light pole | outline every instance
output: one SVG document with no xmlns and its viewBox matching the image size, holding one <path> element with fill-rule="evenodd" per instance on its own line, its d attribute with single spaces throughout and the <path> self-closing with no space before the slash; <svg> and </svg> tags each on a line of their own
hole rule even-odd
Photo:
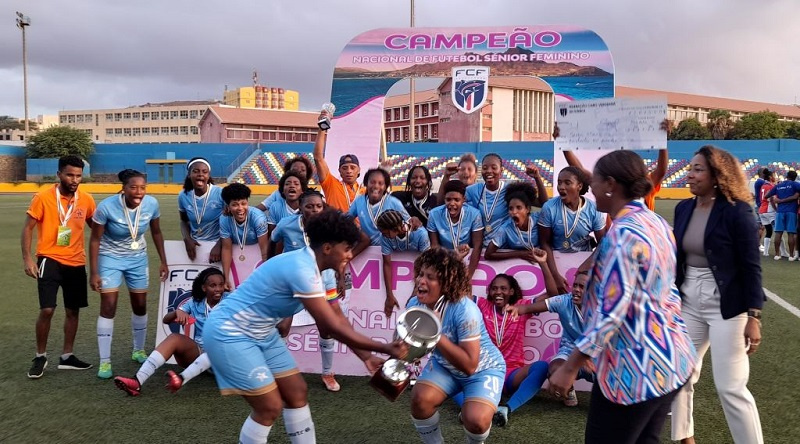
<svg viewBox="0 0 800 444">
<path fill-rule="evenodd" d="M 410 86 L 409 103 L 409 118 L 410 116 L 409 125 L 409 142 L 414 144 L 415 140 L 415 117 L 414 113 L 415 109 L 415 81 L 414 77 L 411 77 L 409 82 Z M 414 0 L 410 0 L 410 26 L 412 29 L 415 25 L 415 4 Z"/>
<path fill-rule="evenodd" d="M 16 13 L 17 17 L 16 22 L 16 26 L 22 30 L 23 67 L 24 98 L 24 115 L 25 120 L 24 124 L 25 136 L 26 145 L 29 137 L 29 125 L 28 102 L 27 73 L 27 61 L 26 38 L 26 27 L 30 26 L 30 18 L 17 11 Z"/>
</svg>

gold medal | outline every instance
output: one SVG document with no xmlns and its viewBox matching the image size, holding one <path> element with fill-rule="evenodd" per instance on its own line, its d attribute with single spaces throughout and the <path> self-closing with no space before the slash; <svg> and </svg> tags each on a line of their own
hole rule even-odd
<svg viewBox="0 0 800 444">
<path fill-rule="evenodd" d="M 487 224 L 485 228 L 485 230 L 487 233 L 491 233 L 492 230 L 492 226 L 488 224 Z"/>
<path fill-rule="evenodd" d="M 202 229 L 201 227 L 198 227 L 197 231 L 196 231 L 198 235 L 202 235 L 203 230 Z"/>
<path fill-rule="evenodd" d="M 134 241 L 130 243 L 130 248 L 133 250 L 137 250 L 139 247 L 139 243 L 136 241 Z"/>
<path fill-rule="evenodd" d="M 569 241 L 567 240 L 566 240 L 562 243 L 562 247 L 566 250 L 571 248 L 571 245 Z"/>
<path fill-rule="evenodd" d="M 241 254 L 238 258 L 240 261 L 245 261 L 246 258 L 245 255 Z"/>
</svg>

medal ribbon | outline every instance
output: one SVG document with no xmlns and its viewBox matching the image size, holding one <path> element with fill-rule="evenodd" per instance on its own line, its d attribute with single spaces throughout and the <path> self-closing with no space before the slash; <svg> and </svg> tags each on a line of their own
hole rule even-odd
<svg viewBox="0 0 800 444">
<path fill-rule="evenodd" d="M 236 222 L 235 217 L 232 216 L 233 220 L 235 224 L 234 235 L 238 244 L 240 249 L 240 253 L 243 252 L 244 247 L 246 242 L 248 228 L 249 212 L 249 208 L 248 208 L 243 225 L 243 230 L 241 239 L 239 237 L 239 233 L 238 229 L 240 225 Z"/>
<path fill-rule="evenodd" d="M 124 195 L 120 194 L 120 199 L 122 210 L 125 215 L 126 223 L 133 243 L 137 242 L 141 210 L 142 204 L 138 205 L 135 210 L 135 220 L 136 221 L 132 222 L 130 216 L 130 212 L 125 201 Z"/>
<path fill-rule="evenodd" d="M 454 224 L 449 214 L 445 211 L 446 218 L 449 224 L 450 232 L 454 250 L 458 249 L 460 242 L 460 230 L 464 212 L 463 206 L 462 206 L 458 221 Z"/>
<path fill-rule="evenodd" d="M 73 197 L 69 203 L 66 212 L 63 208 L 61 204 L 61 196 L 58 184 L 55 188 L 56 198 L 56 202 L 58 210 L 60 224 L 65 227 L 72 215 L 74 209 L 77 204 L 78 198 L 78 191 L 75 192 Z"/>
<path fill-rule="evenodd" d="M 487 188 L 485 184 L 482 189 L 480 200 L 481 200 L 483 210 L 485 218 L 485 224 L 490 226 L 494 210 L 499 200 L 499 192 L 504 188 L 505 182 L 501 181 L 497 190 L 492 204 L 490 208 L 487 208 L 487 202 L 488 198 L 487 193 Z"/>
<path fill-rule="evenodd" d="M 201 222 L 204 216 L 207 207 L 208 199 L 213 184 L 208 184 L 207 191 L 199 198 L 204 201 L 200 212 L 198 212 L 197 202 L 197 198 L 194 194 L 192 197 L 192 201 L 194 209 L 196 223 L 198 227 L 198 229 L 201 228 Z"/>
<path fill-rule="evenodd" d="M 507 314 L 503 316 L 502 326 L 498 326 L 497 312 L 496 308 L 493 310 L 494 320 L 494 325 L 495 337 L 498 348 L 502 343 L 502 339 L 505 333 L 507 328 L 506 324 L 509 317 Z"/>
<path fill-rule="evenodd" d="M 428 217 L 428 211 L 423 208 L 424 205 L 427 201 L 430 196 L 431 195 L 425 195 L 427 196 L 423 199 L 421 200 L 415 199 L 412 194 L 412 204 L 420 213 L 426 217 Z"/>
<path fill-rule="evenodd" d="M 564 229 L 565 239 L 568 240 L 574 232 L 579 222 L 579 218 L 583 209 L 585 205 L 582 197 L 579 197 L 579 204 L 577 209 L 575 213 L 575 217 L 572 225 L 568 231 L 567 206 L 562 202 L 562 215 L 564 223 Z"/>
<path fill-rule="evenodd" d="M 533 224 L 531 219 L 529 216 L 528 221 L 529 226 L 527 232 L 528 236 L 528 240 L 526 241 L 523 236 L 521 230 L 514 223 L 514 227 L 519 238 L 522 244 L 526 246 L 530 251 L 534 251 L 534 247 L 532 241 L 532 234 Z"/>
<path fill-rule="evenodd" d="M 368 213 L 374 227 L 377 229 L 377 219 L 381 212 L 388 194 L 384 194 L 380 201 L 378 205 L 379 205 L 377 210 L 374 215 L 372 212 L 372 206 L 369 201 L 368 197 L 366 195 L 364 196 Z"/>
<path fill-rule="evenodd" d="M 346 184 L 342 181 L 341 183 L 348 203 L 348 205 L 352 202 L 348 188 Z M 356 184 L 354 184 L 354 195 L 353 199 L 358 196 L 358 192 L 360 189 L 360 185 Z"/>
</svg>

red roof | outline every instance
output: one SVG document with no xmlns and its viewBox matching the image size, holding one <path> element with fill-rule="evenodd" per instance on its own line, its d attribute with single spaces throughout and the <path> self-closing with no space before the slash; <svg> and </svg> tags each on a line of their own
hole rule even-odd
<svg viewBox="0 0 800 444">
<path fill-rule="evenodd" d="M 209 106 L 208 110 L 204 115 L 201 121 L 205 119 L 212 113 L 220 123 L 229 124 L 258 125 L 280 126 L 287 127 L 299 127 L 316 128 L 318 113 L 314 112 L 294 111 L 263 109 L 252 109 L 221 106 Z"/>
</svg>

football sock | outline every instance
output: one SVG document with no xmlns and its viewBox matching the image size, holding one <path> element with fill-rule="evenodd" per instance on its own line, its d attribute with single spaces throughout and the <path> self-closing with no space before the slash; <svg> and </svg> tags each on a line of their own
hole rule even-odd
<svg viewBox="0 0 800 444">
<path fill-rule="evenodd" d="M 183 371 L 180 375 L 183 379 L 184 384 L 195 377 L 212 367 L 207 354 L 203 353 Z"/>
<path fill-rule="evenodd" d="M 153 351 L 142 365 L 136 374 L 136 379 L 139 381 L 140 385 L 144 384 L 146 380 L 154 374 L 157 369 L 164 365 L 165 361 L 165 357 L 161 355 L 158 351 Z"/>
<path fill-rule="evenodd" d="M 442 444 L 444 443 L 439 424 L 439 413 L 438 411 L 428 419 L 417 419 L 412 417 L 412 421 L 415 427 L 418 432 L 423 444 Z"/>
<path fill-rule="evenodd" d="M 111 346 L 113 334 L 114 322 L 114 318 L 105 318 L 99 315 L 97 322 L 97 337 L 100 361 L 101 363 L 110 362 L 111 358 Z"/>
<path fill-rule="evenodd" d="M 286 431 L 291 443 L 294 444 L 315 444 L 316 442 L 314 425 L 312 419 L 309 406 L 305 405 L 304 407 L 294 409 L 284 408 L 283 415 Z"/>
<path fill-rule="evenodd" d="M 133 338 L 133 350 L 144 350 L 144 347 L 146 339 L 147 329 L 148 315 L 139 316 L 132 313 L 131 317 Z"/>
</svg>

